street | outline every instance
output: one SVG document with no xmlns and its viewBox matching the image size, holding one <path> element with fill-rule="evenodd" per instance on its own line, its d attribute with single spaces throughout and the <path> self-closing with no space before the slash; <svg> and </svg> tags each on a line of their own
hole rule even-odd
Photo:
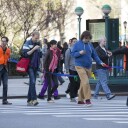
<svg viewBox="0 0 128 128">
<path fill-rule="evenodd" d="M 56 100 L 55 103 L 47 103 L 46 99 L 44 100 L 39 100 L 39 105 L 35 107 L 26 105 L 26 99 L 10 99 L 10 101 L 14 104 L 10 106 L 3 106 L 0 102 L 0 128 L 52 128 L 57 128 L 55 127 L 62 128 L 78 128 L 82 127 L 91 128 L 128 128 L 128 108 L 126 105 L 126 97 L 120 97 L 118 96 L 114 99 L 109 101 L 104 97 L 97 99 L 99 100 L 92 99 L 93 106 L 88 108 L 84 105 L 79 105 L 75 103 L 70 102 L 69 99 L 63 97 L 59 100 Z"/>
</svg>

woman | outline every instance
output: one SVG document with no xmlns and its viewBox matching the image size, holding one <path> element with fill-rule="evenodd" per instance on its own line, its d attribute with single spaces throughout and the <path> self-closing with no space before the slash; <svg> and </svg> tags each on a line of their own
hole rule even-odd
<svg viewBox="0 0 128 128">
<path fill-rule="evenodd" d="M 57 88 L 58 86 L 58 80 L 56 75 L 52 73 L 57 73 L 59 68 L 59 56 L 57 48 L 57 41 L 55 40 L 51 40 L 50 43 L 50 48 L 47 52 L 44 62 L 43 66 L 44 68 L 45 74 L 45 78 L 48 82 L 48 100 L 47 98 L 48 103 L 52 103 L 54 102 L 51 97 L 52 97 L 52 95 Z M 54 82 L 54 86 L 52 88 L 52 81 Z"/>
</svg>

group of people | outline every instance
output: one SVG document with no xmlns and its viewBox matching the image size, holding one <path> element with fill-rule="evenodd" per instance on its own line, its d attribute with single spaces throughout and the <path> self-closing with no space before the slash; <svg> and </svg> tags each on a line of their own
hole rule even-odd
<svg viewBox="0 0 128 128">
<path fill-rule="evenodd" d="M 69 93 L 71 102 L 75 102 L 79 104 L 84 104 L 87 106 L 92 106 L 91 99 L 91 91 L 89 83 L 89 79 L 92 73 L 92 61 L 95 60 L 96 64 L 98 80 L 95 90 L 94 94 L 94 98 L 97 99 L 99 94 L 100 87 L 102 87 L 107 99 L 110 100 L 114 98 L 115 96 L 110 90 L 108 86 L 109 63 L 109 59 L 112 55 L 123 54 L 127 54 L 127 48 L 118 49 L 112 52 L 106 49 L 106 38 L 102 37 L 99 41 L 99 45 L 95 50 L 91 42 L 92 36 L 88 30 L 83 32 L 79 41 L 75 38 L 70 39 L 69 45 L 65 44 L 63 49 L 60 44 L 61 43 L 54 40 L 50 40 L 49 44 L 45 38 L 44 43 L 43 49 L 40 40 L 40 35 L 38 31 L 33 31 L 31 39 L 26 41 L 23 46 L 21 52 L 23 57 L 31 59 L 28 69 L 29 81 L 29 86 L 27 102 L 27 106 L 35 106 L 39 104 L 36 98 L 44 99 L 44 95 L 47 89 L 47 103 L 54 103 L 52 96 L 54 93 L 54 99 L 61 99 L 58 95 L 58 91 L 57 89 L 59 85 L 64 83 L 64 79 L 58 74 L 63 74 L 63 62 L 66 70 L 66 74 L 69 74 L 69 84 L 66 93 Z M 8 74 L 7 73 L 7 62 L 10 56 L 11 50 L 7 47 L 8 41 L 9 41 L 7 37 L 1 37 L 0 56 L 0 82 L 3 81 L 3 104 L 12 104 L 7 101 Z M 38 71 L 43 73 L 42 79 L 43 79 L 41 91 L 37 98 L 36 87 L 36 80 Z M 77 79 L 76 79 L 72 76 L 77 76 Z"/>
</svg>

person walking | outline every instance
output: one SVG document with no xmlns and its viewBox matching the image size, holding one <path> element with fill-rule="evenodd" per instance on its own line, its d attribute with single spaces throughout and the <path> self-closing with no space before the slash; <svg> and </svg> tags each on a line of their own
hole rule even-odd
<svg viewBox="0 0 128 128">
<path fill-rule="evenodd" d="M 65 55 L 65 66 L 66 72 L 70 74 L 71 75 L 78 75 L 78 74 L 75 68 L 75 59 L 72 55 L 71 57 L 71 52 L 74 44 L 76 43 L 77 39 L 75 38 L 73 38 L 71 39 L 70 48 L 67 49 Z M 70 83 L 70 87 L 69 88 L 70 92 L 70 96 L 71 102 L 75 102 L 77 101 L 76 97 L 77 98 L 78 91 L 80 84 L 80 82 L 79 77 L 77 81 L 75 81 L 74 77 L 69 77 Z"/>
<path fill-rule="evenodd" d="M 3 91 L 2 104 L 5 105 L 10 105 L 13 103 L 8 102 L 7 99 L 8 83 L 8 72 L 7 63 L 10 56 L 11 52 L 10 48 L 7 47 L 9 39 L 8 38 L 4 36 L 4 37 L 1 38 L 0 53 L 0 86 L 2 81 L 3 87 Z"/>
<path fill-rule="evenodd" d="M 31 106 L 35 106 L 39 104 L 37 100 L 36 89 L 35 84 L 36 86 L 36 80 L 37 72 L 39 69 L 42 56 L 41 48 L 39 39 L 40 37 L 40 35 L 38 31 L 34 31 L 32 34 L 32 38 L 31 39 L 26 41 L 23 46 L 22 51 L 22 56 L 26 58 L 29 58 L 30 59 L 30 63 L 28 68 L 29 82 L 28 98 L 27 102 L 28 104 L 26 105 Z"/>
<path fill-rule="evenodd" d="M 128 42 L 126 42 L 126 46 L 122 47 L 123 48 L 118 48 L 112 51 L 114 52 L 112 52 L 113 56 L 115 56 L 120 54 L 124 54 L 125 56 L 126 61 L 125 59 L 126 62 L 125 63 L 126 68 L 125 66 L 126 74 L 127 76 L 128 74 Z M 128 107 L 128 98 L 127 96 L 126 104 Z"/>
<path fill-rule="evenodd" d="M 51 46 L 49 50 L 47 52 L 44 62 L 43 66 L 45 74 L 45 78 L 48 82 L 48 95 L 47 102 L 50 103 L 54 103 L 54 101 L 52 99 L 52 95 L 57 88 L 58 86 L 58 77 L 54 74 L 52 73 L 58 73 L 59 71 L 59 55 L 57 49 L 57 41 L 55 40 L 51 40 L 50 42 L 50 46 Z M 54 86 L 52 88 L 52 81 L 54 82 Z"/>
<path fill-rule="evenodd" d="M 77 71 L 80 78 L 80 83 L 81 81 L 78 95 L 78 104 L 86 104 L 87 107 L 92 105 L 91 100 L 91 91 L 89 83 L 89 77 L 91 77 L 92 60 L 92 58 L 100 65 L 104 66 L 105 65 L 99 58 L 93 46 L 90 42 L 90 41 L 92 38 L 92 36 L 89 31 L 84 31 L 81 36 L 80 40 L 76 43 L 75 44 L 72 50 L 72 53 L 71 53 L 75 59 L 75 65 L 76 71 Z"/>
<path fill-rule="evenodd" d="M 108 86 L 108 85 L 109 69 L 102 66 L 103 65 L 96 64 L 96 66 L 97 70 L 96 70 L 98 78 L 98 82 L 97 82 L 94 94 L 94 98 L 97 99 L 99 94 L 100 87 L 102 86 L 104 93 L 105 91 L 106 97 L 109 101 L 110 100 L 114 98 L 115 96 L 116 95 L 112 94 Z M 109 59 L 112 55 L 112 53 L 106 49 L 106 37 L 102 37 L 99 41 L 99 45 L 96 49 L 96 51 L 99 57 L 102 61 L 104 63 L 108 65 L 109 65 Z"/>
</svg>

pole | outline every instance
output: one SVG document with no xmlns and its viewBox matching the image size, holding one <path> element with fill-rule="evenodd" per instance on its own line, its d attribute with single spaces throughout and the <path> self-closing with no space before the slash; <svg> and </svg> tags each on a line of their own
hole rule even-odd
<svg viewBox="0 0 128 128">
<path fill-rule="evenodd" d="M 79 38 L 80 40 L 81 32 L 81 19 L 83 19 L 79 16 L 78 20 L 79 24 Z"/>
<path fill-rule="evenodd" d="M 126 44 L 126 26 L 125 29 L 125 36 L 124 47 Z"/>
<path fill-rule="evenodd" d="M 109 18 L 107 14 L 105 16 L 105 35 L 107 40 L 106 43 L 106 47 L 108 50 L 109 37 L 109 33 L 108 35 L 109 31 Z"/>
</svg>

